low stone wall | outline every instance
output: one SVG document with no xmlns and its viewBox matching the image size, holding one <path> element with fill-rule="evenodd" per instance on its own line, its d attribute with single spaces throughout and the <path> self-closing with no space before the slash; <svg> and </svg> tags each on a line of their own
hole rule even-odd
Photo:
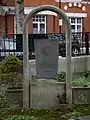
<svg viewBox="0 0 90 120">
<path fill-rule="evenodd" d="M 45 80 L 41 79 L 43 80 L 30 81 L 30 87 L 29 91 L 30 99 L 30 108 L 59 108 L 61 104 L 65 104 L 59 101 L 62 101 L 60 100 L 65 101 L 65 96 L 63 96 L 65 92 L 65 83 L 63 82 L 58 82 L 54 80 L 49 80 L 43 79 Z M 72 99 L 74 104 L 90 104 L 90 97 L 89 95 L 90 91 L 90 87 L 72 87 Z M 8 89 L 6 92 L 7 97 L 7 101 L 10 107 L 11 106 L 23 106 L 23 89 Z"/>
<path fill-rule="evenodd" d="M 89 97 L 90 91 L 90 87 L 72 87 L 72 91 L 73 95 L 72 93 L 73 97 L 72 95 L 73 99 L 73 103 L 76 104 L 90 104 L 90 95 Z"/>
<path fill-rule="evenodd" d="M 65 83 L 58 82 L 54 80 L 42 79 L 44 80 L 36 80 L 30 81 L 30 107 L 33 108 L 58 108 L 60 104 L 57 95 L 58 95 L 62 96 L 65 91 Z M 82 56 L 80 57 L 81 56 L 72 58 L 72 73 L 75 74 L 79 72 L 83 72 L 87 70 L 90 70 L 90 66 L 89 62 L 90 60 L 90 56 Z M 73 87 L 73 100 L 74 104 L 77 104 L 90 103 L 89 95 L 90 91 L 90 88 L 82 87 L 84 88 L 80 88 L 76 87 L 78 88 Z M 22 105 L 22 101 L 23 99 L 22 94 L 23 96 L 22 92 L 23 92 L 22 90 L 18 92 L 18 89 L 17 91 L 15 90 L 9 90 L 11 91 L 7 91 L 7 97 L 10 105 L 13 101 L 14 104 L 18 104 L 20 101 L 20 105 Z M 66 58 L 59 58 L 58 61 L 58 74 L 61 71 L 66 71 Z M 32 75 L 36 75 L 36 69 L 35 60 L 30 60 L 30 72 L 32 72 Z M 81 101 L 78 100 L 83 100 Z M 13 93 L 14 91 L 14 95 Z"/>
<path fill-rule="evenodd" d="M 30 87 L 29 92 L 30 98 L 29 102 L 30 108 L 58 108 L 60 103 L 59 102 L 58 95 L 61 96 L 65 93 L 65 84 L 63 81 L 62 83 L 58 82 L 55 80 L 38 80 L 34 81 L 30 81 Z M 7 89 L 6 91 L 7 101 L 10 107 L 11 106 L 22 106 L 23 104 L 23 89 Z"/>
<path fill-rule="evenodd" d="M 80 56 L 76 57 L 72 57 L 72 61 L 71 59 L 72 63 L 72 73 L 76 73 L 86 71 L 87 69 L 87 58 L 89 57 L 85 56 Z M 58 72 L 63 71 L 67 72 L 66 71 L 66 58 L 59 58 L 58 63 Z"/>
<path fill-rule="evenodd" d="M 12 88 L 14 89 L 8 89 L 6 90 L 6 94 L 7 102 L 9 106 L 23 106 L 23 89 L 19 88 L 20 89 L 16 89 Z"/>
<path fill-rule="evenodd" d="M 72 74 L 77 74 L 79 72 L 83 72 L 87 70 L 90 70 L 90 62 L 89 64 L 90 60 L 90 56 L 80 56 L 76 57 L 72 57 Z M 62 57 L 58 59 L 58 73 L 61 71 L 65 71 L 66 73 L 66 58 L 62 58 Z M 30 73 L 31 71 L 32 75 L 36 75 L 36 64 L 35 60 L 31 60 L 29 61 L 30 65 L 29 63 L 30 67 L 29 66 L 30 69 Z"/>
</svg>

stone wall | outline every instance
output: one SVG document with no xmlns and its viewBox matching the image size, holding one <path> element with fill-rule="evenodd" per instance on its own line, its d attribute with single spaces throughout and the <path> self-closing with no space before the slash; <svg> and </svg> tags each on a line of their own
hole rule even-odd
<svg viewBox="0 0 90 120">
<path fill-rule="evenodd" d="M 30 83 L 29 93 L 30 101 L 29 100 L 30 104 L 30 107 L 33 108 L 56 108 L 60 107 L 60 103 L 58 102 L 60 102 L 57 96 L 57 95 L 61 95 L 60 96 L 64 94 L 65 92 L 65 84 L 64 82 L 62 83 L 55 81 L 57 80 L 39 79 L 41 80 L 37 79 L 39 80 L 31 80 Z M 90 60 L 90 56 L 83 56 L 79 57 L 76 57 L 72 58 L 72 73 L 74 73 L 74 74 L 79 72 L 83 72 L 87 70 L 90 70 L 90 66 L 89 62 Z M 73 101 L 75 104 L 79 104 L 90 103 L 89 92 L 90 94 L 90 88 L 85 87 L 84 89 L 84 87 L 81 89 L 77 87 L 78 88 L 73 87 Z M 17 92 L 16 90 L 14 91 L 10 90 L 6 92 L 8 92 L 8 102 L 9 104 L 14 103 L 12 104 L 18 104 L 22 105 L 22 91 Z M 59 58 L 58 61 L 58 74 L 61 71 L 66 71 L 66 58 Z M 36 75 L 36 71 L 35 60 L 30 60 L 30 68 L 32 69 L 30 69 L 33 75 Z M 12 96 L 13 94 L 13 98 Z M 16 102 L 17 100 L 17 103 Z"/>
<path fill-rule="evenodd" d="M 83 72 L 87 70 L 90 70 L 90 65 L 89 60 L 90 62 L 90 56 L 80 56 L 76 57 L 72 57 L 72 73 L 75 74 L 79 72 Z M 58 73 L 61 71 L 65 71 L 66 73 L 66 58 L 62 58 L 62 57 L 58 59 Z M 29 63 L 30 67 L 29 66 L 30 69 L 30 73 L 31 71 L 32 75 L 36 75 L 36 65 L 35 60 L 31 60 L 29 61 L 30 65 Z"/>
</svg>

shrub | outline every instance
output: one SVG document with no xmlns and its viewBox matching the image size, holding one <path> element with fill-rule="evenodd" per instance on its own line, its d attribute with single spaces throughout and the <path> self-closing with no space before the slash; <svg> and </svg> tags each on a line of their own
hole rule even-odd
<svg viewBox="0 0 90 120">
<path fill-rule="evenodd" d="M 19 70 L 22 66 L 21 62 L 20 61 L 16 56 L 12 55 L 11 55 L 7 57 L 6 57 L 2 63 L 1 62 L 0 69 L 0 73 L 4 73 L 15 72 L 19 72 Z"/>
<path fill-rule="evenodd" d="M 8 106 L 6 98 L 6 94 L 5 89 L 0 87 L 0 110 L 3 108 L 8 107 Z"/>
<path fill-rule="evenodd" d="M 14 87 L 16 87 L 17 86 L 21 84 L 23 77 L 21 73 L 19 73 L 13 72 L 15 73 L 11 72 L 10 73 L 6 73 L 0 74 L 0 78 L 1 82 L 0 84 L 8 85 Z M 17 84 L 18 84 L 18 85 L 17 85 Z"/>
<path fill-rule="evenodd" d="M 58 74 L 57 74 L 55 79 L 60 82 L 64 82 L 66 79 L 66 73 L 63 71 L 62 71 Z"/>
<path fill-rule="evenodd" d="M 22 65 L 21 61 L 15 56 L 13 55 L 9 55 L 11 56 L 6 57 L 2 63 L 1 62 L 0 69 L 0 79 L 2 84 L 4 81 L 5 84 L 10 83 L 11 86 L 14 87 L 16 83 L 17 80 L 17 82 L 22 80 L 22 70 L 21 72 Z"/>
<path fill-rule="evenodd" d="M 69 119 L 67 120 L 79 120 L 79 117 L 83 116 L 83 114 L 74 110 L 75 111 L 69 112 L 71 113 L 67 113 L 61 117 L 64 119 L 65 120 Z"/>
<path fill-rule="evenodd" d="M 86 78 L 90 78 L 90 71 L 85 71 L 83 74 L 84 77 Z"/>
</svg>

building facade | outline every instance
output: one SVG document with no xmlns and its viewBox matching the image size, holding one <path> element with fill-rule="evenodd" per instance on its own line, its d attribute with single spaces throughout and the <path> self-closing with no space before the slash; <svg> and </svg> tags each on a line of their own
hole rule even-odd
<svg viewBox="0 0 90 120">
<path fill-rule="evenodd" d="M 69 19 L 71 24 L 71 28 L 72 32 L 90 32 L 90 2 L 78 0 L 44 0 L 24 0 L 24 12 L 25 16 L 36 7 L 42 5 L 53 5 L 58 7 L 62 9 L 67 15 Z M 51 11 L 43 11 L 34 16 L 33 15 L 32 21 L 31 19 L 28 25 L 28 33 L 61 33 L 65 32 L 65 28 L 64 23 L 61 17 L 59 16 L 55 13 Z M 0 35 L 1 33 L 8 34 L 16 34 L 16 24 L 15 7 L 15 0 L 1 0 L 5 3 L 3 3 L 4 15 L 0 14 Z"/>
</svg>

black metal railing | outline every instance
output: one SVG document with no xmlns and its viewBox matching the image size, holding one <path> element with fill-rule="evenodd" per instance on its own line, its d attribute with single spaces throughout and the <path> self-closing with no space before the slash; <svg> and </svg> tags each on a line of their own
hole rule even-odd
<svg viewBox="0 0 90 120">
<path fill-rule="evenodd" d="M 3 36 L 5 37 L 0 37 L 0 60 L 2 60 L 7 56 L 11 54 L 15 55 L 21 59 L 23 59 L 23 35 L 21 34 L 10 34 L 8 35 Z M 65 33 L 58 34 L 58 33 L 56 34 L 53 33 L 49 34 L 30 34 L 28 35 L 29 51 L 29 57 L 30 59 L 34 59 L 35 58 L 34 49 L 34 41 L 37 39 L 59 39 L 59 55 L 65 57 L 66 55 L 66 40 Z M 90 53 L 89 46 L 90 48 L 90 33 L 88 32 L 86 33 L 72 33 L 71 35 L 72 51 L 72 56 L 87 55 L 89 55 Z"/>
</svg>

